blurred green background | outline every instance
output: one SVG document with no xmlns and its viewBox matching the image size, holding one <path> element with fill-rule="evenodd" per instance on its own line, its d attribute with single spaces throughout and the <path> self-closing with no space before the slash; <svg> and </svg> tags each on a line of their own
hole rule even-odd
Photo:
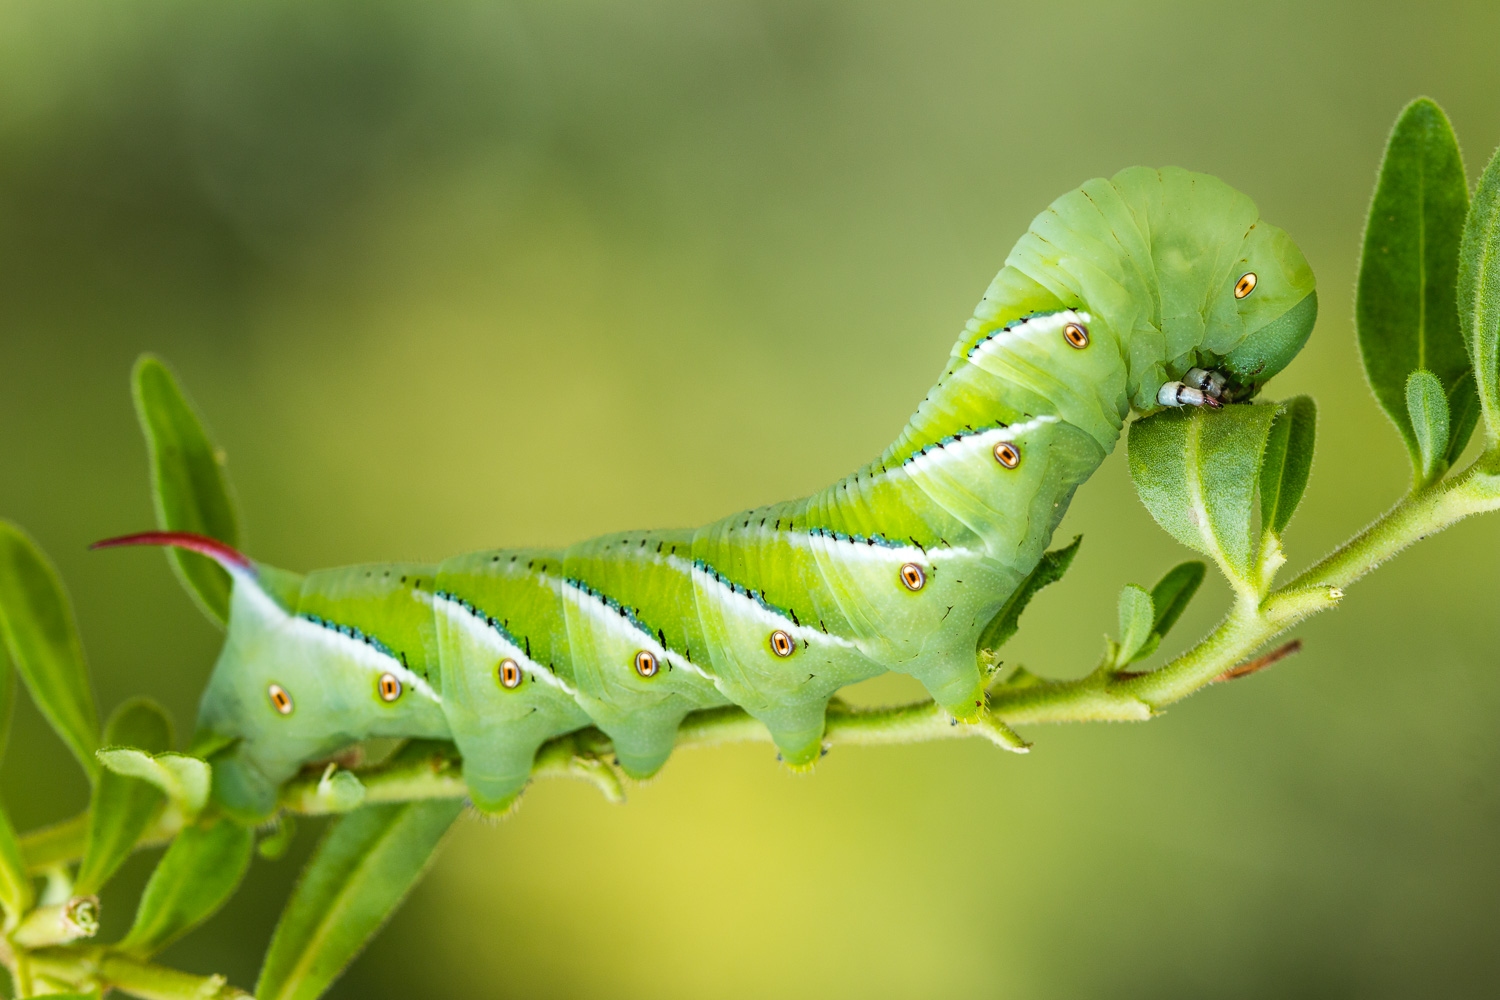
<svg viewBox="0 0 1500 1000">
<path fill-rule="evenodd" d="M 169 704 L 186 732 L 218 641 L 155 553 L 86 554 L 90 540 L 152 525 L 144 458 L 126 388 L 132 358 L 153 349 L 172 361 L 227 451 L 255 557 L 292 568 L 566 541 L 619 528 L 688 524 L 818 487 L 878 452 L 920 399 L 993 272 L 1034 213 L 1081 180 L 1139 162 L 1208 170 L 1250 193 L 1307 251 L 1324 290 L 1317 334 L 1270 394 L 1314 393 L 1321 406 L 1319 462 L 1289 544 L 1294 567 L 1314 558 L 1392 503 L 1406 483 L 1405 452 L 1364 388 L 1351 329 L 1352 287 L 1364 214 L 1387 129 L 1408 98 L 1429 93 L 1450 112 L 1474 177 L 1500 138 L 1500 5 L 1476 2 L 829 3 L 825 2 L 447 3 L 7 0 L 0 11 L 0 514 L 25 524 L 57 561 L 74 594 L 102 708 L 141 692 Z M 1302 628 L 1307 652 L 1256 678 L 1210 690 L 1150 724 L 1033 729 L 1029 759 L 977 744 L 835 751 L 811 778 L 789 778 L 764 746 L 686 752 L 618 809 L 581 784 L 543 783 L 505 823 L 464 822 L 429 879 L 334 991 L 340 997 L 1185 997 L 1493 995 L 1500 964 L 1499 517 L 1433 538 L 1352 590 L 1343 608 Z M 1039 599 L 1007 657 L 1045 673 L 1078 674 L 1095 665 L 1123 582 L 1149 583 L 1187 554 L 1155 526 L 1132 494 L 1122 452 L 1081 493 L 1059 537 L 1086 536 L 1071 578 Z M 257 863 L 236 901 L 165 960 L 249 986 L 299 858 Z M 55 820 L 83 806 L 84 782 L 29 705 L 20 705 L 0 783 L 19 828 Z M 107 934 L 124 927 L 153 858 L 139 856 L 105 897 Z M 1180 645 L 1210 627 L 1226 597 L 1208 590 L 1175 636 Z M 855 693 L 865 701 L 906 697 L 912 688 L 889 679 Z"/>
</svg>

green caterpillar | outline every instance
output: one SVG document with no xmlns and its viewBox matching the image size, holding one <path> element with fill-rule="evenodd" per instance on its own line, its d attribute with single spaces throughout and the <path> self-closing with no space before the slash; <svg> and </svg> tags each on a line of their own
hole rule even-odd
<svg viewBox="0 0 1500 1000">
<path fill-rule="evenodd" d="M 202 536 L 153 531 L 100 544 L 172 544 L 211 555 L 233 579 L 228 637 L 200 706 L 200 742 L 216 743 L 214 793 L 235 814 L 260 818 L 274 809 L 278 787 L 305 765 L 368 737 L 439 738 L 456 743 L 473 803 L 483 810 L 503 810 L 526 785 L 537 749 L 548 739 L 592 724 L 610 736 L 626 774 L 644 778 L 662 767 L 687 712 L 733 703 L 765 724 L 788 764 L 806 767 L 820 755 L 827 702 L 843 686 L 892 670 L 913 675 L 957 721 L 974 721 L 985 711 L 978 638 L 1039 560 L 1074 491 L 1112 450 L 1130 412 L 1177 405 L 1213 406 L 1249 397 L 1293 359 L 1312 331 L 1317 309 L 1313 275 L 1301 251 L 1282 230 L 1262 222 L 1252 200 L 1213 177 L 1177 169 L 1133 168 L 1083 185 L 1049 205 L 1015 246 L 954 347 L 950 362 L 896 441 L 875 461 L 810 497 L 745 511 L 695 530 L 639 531 L 601 537 L 559 551 L 505 550 L 459 556 L 435 565 L 374 565 L 297 574 L 261 565 Z"/>
</svg>

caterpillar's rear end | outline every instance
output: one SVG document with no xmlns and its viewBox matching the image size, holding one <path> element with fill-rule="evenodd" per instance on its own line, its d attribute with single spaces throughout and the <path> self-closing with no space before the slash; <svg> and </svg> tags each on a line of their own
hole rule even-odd
<svg viewBox="0 0 1500 1000">
<path fill-rule="evenodd" d="M 526 784 L 537 748 L 548 739 L 593 724 L 610 736 L 625 772 L 645 777 L 662 766 L 689 711 L 737 704 L 766 725 L 788 764 L 801 767 L 818 759 L 829 698 L 843 686 L 892 670 L 914 675 L 958 721 L 975 720 L 985 709 L 977 639 L 1036 564 L 1076 489 L 1111 451 L 1129 414 L 1163 405 L 1217 405 L 1251 395 L 1301 349 L 1317 312 L 1311 271 L 1287 234 L 1261 221 L 1251 200 L 1213 178 L 1184 171 L 1135 168 L 1070 192 L 1040 215 L 1012 252 L 953 351 L 952 361 L 897 440 L 877 461 L 812 496 L 737 514 L 696 530 L 632 532 L 582 542 L 562 552 L 506 551 L 464 555 L 437 565 L 372 566 L 297 575 L 262 567 L 206 539 L 155 534 L 131 539 L 189 546 L 219 559 L 235 579 L 228 638 L 203 701 L 199 728 L 222 747 L 215 759 L 215 793 L 231 811 L 261 817 L 273 810 L 278 787 L 303 765 L 373 735 L 454 740 L 473 800 L 483 810 L 502 810 Z"/>
</svg>

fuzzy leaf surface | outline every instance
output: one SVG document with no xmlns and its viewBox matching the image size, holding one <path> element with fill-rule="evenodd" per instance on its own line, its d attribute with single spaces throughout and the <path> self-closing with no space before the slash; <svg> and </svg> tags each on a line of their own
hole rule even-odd
<svg viewBox="0 0 1500 1000">
<path fill-rule="evenodd" d="M 1445 390 L 1435 375 L 1425 370 L 1417 370 L 1409 376 L 1406 389 L 1407 408 L 1418 448 L 1417 482 L 1424 484 L 1438 479 L 1447 468 L 1445 457 L 1449 441 L 1450 426 L 1449 405 Z"/>
<path fill-rule="evenodd" d="M 1482 174 L 1466 221 L 1461 245 L 1458 284 L 1458 305 L 1464 340 L 1473 364 L 1479 397 L 1491 442 L 1500 441 L 1500 150 L 1496 151 Z"/>
<path fill-rule="evenodd" d="M 1137 584 L 1126 584 L 1121 590 L 1117 604 L 1119 647 L 1117 662 L 1122 665 L 1139 658 L 1151 637 L 1155 613 L 1151 594 Z"/>
<path fill-rule="evenodd" d="M 1278 408 L 1273 404 L 1244 404 L 1213 411 L 1166 410 L 1132 423 L 1129 435 L 1129 465 L 1139 496 L 1155 520 L 1178 541 L 1213 558 L 1232 580 L 1248 581 L 1253 552 L 1251 530 L 1257 481 L 1270 427 Z"/>
</svg>

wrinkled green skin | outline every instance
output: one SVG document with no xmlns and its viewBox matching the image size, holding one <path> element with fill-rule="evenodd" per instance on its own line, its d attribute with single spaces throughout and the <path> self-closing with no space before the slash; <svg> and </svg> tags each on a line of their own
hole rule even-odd
<svg viewBox="0 0 1500 1000">
<path fill-rule="evenodd" d="M 646 777 L 664 765 L 683 716 L 694 710 L 735 703 L 766 724 L 787 763 L 805 767 L 819 756 L 827 701 L 839 688 L 891 670 L 913 675 L 957 720 L 977 719 L 985 699 L 975 643 L 1041 555 L 1075 490 L 1112 450 L 1130 413 L 1154 409 L 1158 389 L 1194 366 L 1223 372 L 1243 399 L 1290 362 L 1309 336 L 1316 313 L 1315 281 L 1304 257 L 1285 232 L 1260 221 L 1255 204 L 1214 177 L 1174 169 L 1133 168 L 1070 191 L 1037 217 L 985 294 L 940 377 L 896 441 L 876 461 L 812 496 L 739 513 L 695 530 L 637 531 L 584 541 L 562 551 L 508 550 L 461 555 L 436 565 L 373 565 L 296 575 L 266 567 L 235 569 L 229 636 L 201 706 L 200 739 L 224 746 L 215 762 L 215 793 L 234 813 L 262 817 L 274 808 L 277 787 L 306 764 L 372 736 L 452 739 L 463 756 L 465 780 L 479 809 L 502 810 L 525 786 L 537 748 L 547 739 L 593 724 L 610 736 L 626 773 Z M 402 680 L 401 696 L 386 702 L 376 692 L 382 672 Z M 1088 346 L 1073 348 L 1062 337 L 1067 320 L 1087 328 Z M 286 689 L 294 708 L 282 715 L 267 698 L 271 683 Z M 513 690 L 499 683 L 499 664 L 508 658 L 522 670 Z M 1000 441 L 1014 444 L 1021 461 L 1008 469 L 994 455 Z M 1241 274 L 1259 276 L 1253 294 L 1238 300 L 1232 292 Z M 647 678 L 635 669 L 641 650 L 656 656 L 660 670 Z M 900 578 L 906 563 L 920 568 L 925 582 L 913 591 Z M 793 642 L 790 656 L 777 655 L 771 635 L 780 629 Z"/>
</svg>

